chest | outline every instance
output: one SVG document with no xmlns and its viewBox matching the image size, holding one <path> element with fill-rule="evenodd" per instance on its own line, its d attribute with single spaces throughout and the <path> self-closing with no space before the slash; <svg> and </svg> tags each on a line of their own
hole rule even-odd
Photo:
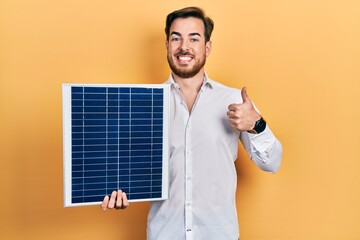
<svg viewBox="0 0 360 240">
<path fill-rule="evenodd" d="M 223 97 L 209 93 L 199 92 L 197 96 L 193 100 L 191 113 L 188 110 L 188 104 L 183 96 L 179 93 L 173 94 L 171 100 L 171 141 L 172 145 L 177 143 L 180 144 L 190 137 L 195 138 L 199 141 L 213 141 L 214 139 L 227 141 L 227 138 L 232 137 L 237 134 L 232 128 L 227 117 L 227 112 L 230 101 Z"/>
</svg>

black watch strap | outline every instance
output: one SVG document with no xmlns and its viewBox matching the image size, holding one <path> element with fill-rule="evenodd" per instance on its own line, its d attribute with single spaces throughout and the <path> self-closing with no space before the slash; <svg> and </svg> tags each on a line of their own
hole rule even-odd
<svg viewBox="0 0 360 240">
<path fill-rule="evenodd" d="M 257 121 L 256 122 L 253 129 L 248 131 L 250 133 L 254 134 L 258 134 L 264 131 L 266 127 L 266 122 L 262 117 Z"/>
</svg>

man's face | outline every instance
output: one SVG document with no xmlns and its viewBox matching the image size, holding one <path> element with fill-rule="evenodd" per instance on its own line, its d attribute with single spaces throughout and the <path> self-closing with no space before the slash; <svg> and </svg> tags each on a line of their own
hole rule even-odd
<svg viewBox="0 0 360 240">
<path fill-rule="evenodd" d="M 166 43 L 167 51 L 167 57 L 170 67 L 174 74 L 182 78 L 191 78 L 201 71 L 202 71 L 206 61 L 206 57 L 210 54 L 211 46 L 211 42 L 209 41 L 205 43 L 204 31 L 205 32 L 204 24 L 201 19 L 190 17 L 188 18 L 178 18 L 174 20 L 170 28 L 169 38 Z"/>
</svg>

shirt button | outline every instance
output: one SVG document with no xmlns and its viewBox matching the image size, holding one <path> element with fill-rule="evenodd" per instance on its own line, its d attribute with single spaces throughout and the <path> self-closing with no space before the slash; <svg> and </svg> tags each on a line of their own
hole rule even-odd
<svg viewBox="0 0 360 240">
<path fill-rule="evenodd" d="M 190 202 L 189 202 L 185 205 L 190 206 Z"/>
<path fill-rule="evenodd" d="M 191 229 L 186 229 L 187 232 L 191 232 Z"/>
</svg>

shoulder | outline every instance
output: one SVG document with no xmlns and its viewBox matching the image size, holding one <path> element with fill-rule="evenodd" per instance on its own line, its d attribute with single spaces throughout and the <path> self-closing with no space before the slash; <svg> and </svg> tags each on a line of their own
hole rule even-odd
<svg viewBox="0 0 360 240">
<path fill-rule="evenodd" d="M 241 90 L 231 87 L 228 86 L 218 82 L 211 79 L 208 79 L 208 81 L 210 85 L 212 90 L 213 90 L 214 94 L 218 95 L 219 98 L 224 99 L 232 103 L 242 103 Z"/>
</svg>

